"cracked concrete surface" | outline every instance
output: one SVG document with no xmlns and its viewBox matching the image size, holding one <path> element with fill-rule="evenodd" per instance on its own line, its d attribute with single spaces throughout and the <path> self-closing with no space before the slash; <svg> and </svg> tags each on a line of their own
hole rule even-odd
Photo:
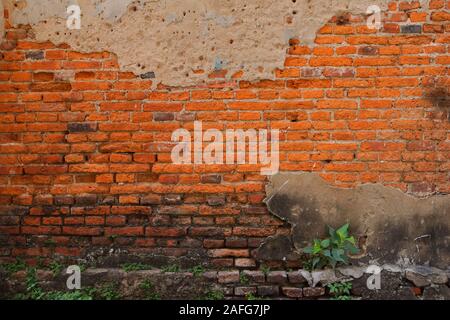
<svg viewBox="0 0 450 320">
<path fill-rule="evenodd" d="M 439 267 L 447 267 L 450 260 L 450 222 L 448 218 L 450 211 L 450 195 L 436 195 L 425 198 L 417 198 L 406 194 L 399 190 L 377 184 L 366 184 L 353 189 L 344 189 L 331 186 L 316 173 L 281 173 L 271 177 L 270 183 L 266 188 L 267 197 L 266 202 L 270 212 L 292 225 L 292 248 L 288 248 L 285 236 L 268 238 L 259 251 L 260 258 L 270 257 L 273 247 L 277 247 L 280 254 L 289 255 L 299 252 L 313 239 L 325 236 L 326 225 L 337 227 L 349 221 L 351 228 L 351 232 L 359 238 L 362 251 L 361 259 L 375 261 L 379 263 L 394 263 L 406 265 L 410 263 L 435 265 Z"/>
<path fill-rule="evenodd" d="M 251 80 L 273 78 L 273 70 L 283 67 L 288 40 L 294 37 L 299 37 L 303 43 L 310 44 L 315 38 L 317 30 L 333 16 L 342 12 L 365 13 L 368 5 L 366 2 L 350 0 L 260 0 L 256 1 L 242 0 L 143 0 L 139 1 L 125 0 L 3 0 L 8 8 L 12 9 L 11 19 L 13 24 L 30 24 L 38 40 L 70 44 L 75 50 L 88 52 L 105 50 L 117 54 L 121 68 L 139 74 L 151 71 L 155 73 L 157 83 L 175 86 L 186 86 L 200 83 L 208 79 L 208 74 L 217 69 L 228 69 L 227 78 L 240 70 L 244 70 L 244 79 Z M 66 7 L 77 2 L 82 10 L 81 30 L 67 30 L 66 25 Z M 385 9 L 389 0 L 372 0 L 370 4 L 376 4 Z"/>
</svg>

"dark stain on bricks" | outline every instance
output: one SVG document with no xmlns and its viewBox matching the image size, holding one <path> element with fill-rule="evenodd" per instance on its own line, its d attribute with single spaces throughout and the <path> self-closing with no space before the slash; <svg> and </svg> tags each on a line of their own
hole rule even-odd
<svg viewBox="0 0 450 320">
<path fill-rule="evenodd" d="M 359 48 L 358 53 L 361 55 L 377 55 L 378 53 L 378 48 L 373 46 L 364 46 Z"/>
<path fill-rule="evenodd" d="M 155 73 L 152 71 L 148 72 L 147 72 L 140 75 L 140 78 L 143 79 L 151 79 L 155 78 Z"/>
<path fill-rule="evenodd" d="M 154 121 L 170 121 L 174 120 L 174 114 L 172 113 L 156 112 L 153 116 Z"/>
<path fill-rule="evenodd" d="M 217 196 L 213 195 L 215 196 L 208 196 L 206 200 L 207 200 L 208 205 L 213 206 L 221 206 L 225 205 L 225 197 L 223 196 Z"/>
<path fill-rule="evenodd" d="M 58 212 L 58 208 L 54 206 L 43 206 L 42 209 L 42 213 L 45 215 L 49 215 L 54 214 Z"/>
<path fill-rule="evenodd" d="M 97 124 L 95 123 L 70 123 L 69 122 L 68 127 L 69 132 L 73 133 L 74 132 L 95 132 L 97 129 Z"/>
<path fill-rule="evenodd" d="M 402 26 L 401 27 L 401 33 L 411 34 L 412 33 L 420 33 L 422 32 L 422 28 L 421 25 L 404 25 Z"/>
<path fill-rule="evenodd" d="M 74 202 L 74 200 L 72 196 L 68 196 L 64 195 L 62 196 L 55 196 L 54 201 L 55 205 L 72 205 Z"/>
<path fill-rule="evenodd" d="M 219 175 L 205 175 L 201 177 L 201 181 L 202 183 L 206 183 L 219 184 L 221 181 L 221 176 Z"/>
<path fill-rule="evenodd" d="M 4 206 L 0 206 L 0 212 L 2 212 L 2 214 L 9 215 L 17 215 L 17 216 L 21 215 L 25 215 L 29 214 L 29 207 L 15 206 L 6 205 Z"/>
<path fill-rule="evenodd" d="M 77 196 L 75 199 L 76 206 L 77 205 L 95 205 L 97 202 L 97 196 L 95 195 L 84 195 L 82 196 Z"/>
<path fill-rule="evenodd" d="M 31 51 L 26 53 L 25 55 L 27 59 L 37 60 L 41 60 L 44 59 L 44 52 L 42 51 Z"/>
<path fill-rule="evenodd" d="M 339 25 L 345 25 L 349 24 L 350 20 L 350 14 L 348 13 L 343 13 L 337 16 L 336 17 L 336 24 Z"/>
<path fill-rule="evenodd" d="M 425 94 L 425 98 L 432 103 L 432 105 L 440 111 L 444 112 L 447 119 L 448 120 L 450 121 L 450 93 L 448 88 L 442 87 L 438 87 L 440 88 L 435 88 L 429 91 Z"/>
</svg>

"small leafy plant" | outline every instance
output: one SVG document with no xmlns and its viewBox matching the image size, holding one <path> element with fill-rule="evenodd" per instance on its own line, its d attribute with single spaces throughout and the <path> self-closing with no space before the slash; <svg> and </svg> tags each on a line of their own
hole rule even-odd
<svg viewBox="0 0 450 320">
<path fill-rule="evenodd" d="M 147 270 L 152 269 L 152 267 L 148 265 L 140 263 L 125 263 L 121 265 L 122 269 L 126 272 L 137 271 L 143 270 Z"/>
<path fill-rule="evenodd" d="M 245 295 L 245 299 L 249 301 L 258 300 L 265 300 L 264 298 L 256 296 L 254 293 L 253 293 L 250 292 Z"/>
<path fill-rule="evenodd" d="M 224 293 L 218 290 L 213 290 L 208 292 L 207 292 L 203 300 L 223 300 L 224 298 Z"/>
<path fill-rule="evenodd" d="M 106 283 L 102 285 L 99 289 L 96 289 L 96 294 L 97 292 L 101 299 L 108 300 L 117 300 L 121 299 L 120 293 L 118 291 L 119 284 L 116 282 L 112 282 L 110 283 Z"/>
<path fill-rule="evenodd" d="M 243 273 L 241 273 L 240 276 L 240 284 L 244 285 L 248 285 L 250 283 L 250 279 Z"/>
<path fill-rule="evenodd" d="M 144 296 L 144 299 L 149 300 L 160 300 L 161 298 L 159 294 L 160 293 L 157 293 L 153 284 L 149 279 L 145 279 L 139 286 L 139 287 L 142 291 Z"/>
<path fill-rule="evenodd" d="M 205 268 L 203 266 L 199 265 L 193 267 L 188 271 L 192 272 L 195 277 L 201 276 L 205 271 Z"/>
<path fill-rule="evenodd" d="M 55 276 L 61 273 L 64 268 L 64 266 L 60 263 L 57 261 L 52 261 L 48 266 L 48 267 L 53 274 Z"/>
<path fill-rule="evenodd" d="M 331 283 L 327 285 L 328 288 L 331 295 L 333 295 L 332 301 L 333 300 L 351 300 L 350 291 L 352 288 L 352 283 L 350 282 L 334 282 L 336 283 Z"/>
<path fill-rule="evenodd" d="M 175 264 L 171 264 L 173 265 L 168 265 L 162 268 L 161 271 L 164 273 L 176 272 L 180 272 L 181 270 L 180 266 L 179 266 Z"/>
<path fill-rule="evenodd" d="M 260 269 L 264 274 L 264 275 L 268 276 L 266 275 L 270 272 L 271 268 L 265 265 L 261 265 Z"/>
<path fill-rule="evenodd" d="M 14 263 L 4 264 L 0 265 L 1 269 L 5 270 L 8 275 L 15 273 L 19 271 L 26 270 L 27 268 L 27 264 L 23 261 L 19 259 L 17 259 Z"/>
<path fill-rule="evenodd" d="M 348 264 L 349 255 L 358 253 L 359 251 L 356 245 L 355 238 L 348 233 L 349 224 L 347 223 L 336 230 L 329 226 L 328 229 L 329 237 L 324 239 L 314 239 L 312 246 L 309 246 L 303 249 L 304 253 L 308 254 L 310 258 L 306 265 L 312 270 L 315 269 L 321 269 L 327 266 L 335 268 L 338 263 Z"/>
</svg>

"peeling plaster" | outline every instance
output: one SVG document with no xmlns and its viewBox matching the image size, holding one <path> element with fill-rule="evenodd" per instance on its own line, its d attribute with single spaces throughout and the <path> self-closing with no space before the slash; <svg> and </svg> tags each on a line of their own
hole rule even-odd
<svg viewBox="0 0 450 320">
<path fill-rule="evenodd" d="M 265 201 L 271 213 L 292 225 L 291 241 L 292 248 L 287 247 L 285 236 L 268 238 L 259 250 L 259 258 L 270 257 L 270 252 L 275 247 L 286 256 L 293 255 L 288 251 L 299 252 L 313 239 L 325 236 L 326 225 L 337 227 L 349 221 L 351 228 L 351 232 L 359 238 L 362 251 L 360 258 L 381 263 L 391 263 L 406 265 L 413 263 L 434 265 L 446 268 L 450 261 L 450 219 L 450 195 L 436 195 L 425 198 L 418 198 L 408 195 L 397 189 L 377 184 L 366 184 L 350 190 L 331 186 L 316 173 L 281 173 L 271 177 L 266 189 L 267 197 Z"/>
<path fill-rule="evenodd" d="M 13 1 L 19 3 L 11 13 L 13 25 L 30 24 L 38 40 L 69 44 L 76 50 L 85 52 L 100 51 L 109 51 L 117 54 L 121 68 L 139 74 L 154 71 L 157 83 L 176 86 L 194 85 L 206 80 L 209 73 L 217 69 L 217 60 L 222 61 L 220 68 L 227 69 L 229 78 L 235 71 L 244 70 L 244 79 L 252 80 L 273 78 L 273 70 L 283 67 L 288 40 L 298 36 L 303 43 L 311 44 L 315 38 L 317 30 L 334 15 L 347 11 L 357 14 L 364 13 L 368 6 L 367 2 L 351 0 L 260 0 L 256 1 L 242 0 L 144 0 L 140 1 L 124 0 L 3 0 L 11 9 Z M 78 3 L 82 11 L 82 30 L 68 30 L 65 26 L 67 5 Z M 372 0 L 370 4 L 378 4 L 382 10 L 387 7 L 388 0 Z"/>
</svg>

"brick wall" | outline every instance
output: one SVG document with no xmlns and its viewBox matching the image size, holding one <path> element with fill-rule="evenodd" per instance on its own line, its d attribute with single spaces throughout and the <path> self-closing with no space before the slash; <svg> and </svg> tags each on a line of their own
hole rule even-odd
<svg viewBox="0 0 450 320">
<path fill-rule="evenodd" d="M 381 31 L 369 30 L 363 17 L 346 14 L 334 18 L 319 30 L 313 47 L 293 38 L 287 48 L 284 70 L 274 70 L 274 78 L 250 82 L 240 80 L 241 73 L 230 75 L 223 69 L 210 75 L 210 82 L 189 88 L 172 88 L 159 84 L 152 90 L 152 79 L 119 70 L 117 58 L 109 52 L 78 53 L 63 45 L 35 41 L 28 27 L 13 28 L 6 22 L 7 33 L 0 52 L 0 260 L 20 256 L 34 262 L 39 257 L 80 257 L 99 247 L 123 248 L 133 253 L 185 256 L 194 250 L 204 250 L 211 265 L 227 267 L 255 267 L 254 251 L 267 236 L 290 233 L 289 225 L 269 214 L 262 201 L 267 177 L 260 175 L 259 165 L 176 165 L 171 162 L 171 132 L 180 127 L 192 129 L 194 120 L 203 121 L 203 128 L 232 129 L 241 128 L 280 129 L 280 171 L 314 171 L 330 183 L 342 187 L 352 187 L 365 183 L 379 183 L 418 195 L 450 192 L 450 161 L 448 79 L 450 28 L 450 1 L 432 0 L 422 9 L 418 2 L 391 2 Z"/>
</svg>

